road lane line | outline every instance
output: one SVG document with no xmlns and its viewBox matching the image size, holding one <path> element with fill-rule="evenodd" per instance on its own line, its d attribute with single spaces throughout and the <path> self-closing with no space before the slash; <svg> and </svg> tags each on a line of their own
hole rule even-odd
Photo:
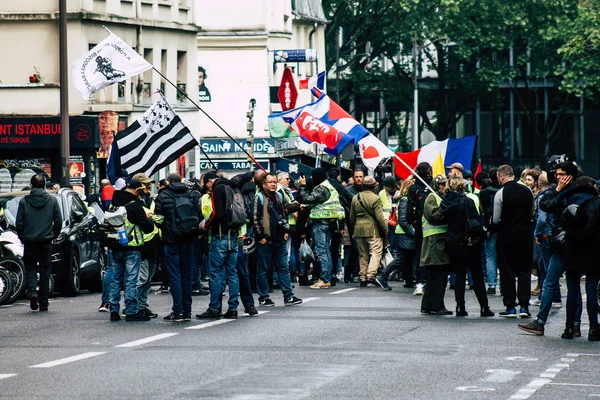
<svg viewBox="0 0 600 400">
<path fill-rule="evenodd" d="M 570 383 L 552 382 L 553 383 L 549 383 L 549 385 L 563 386 L 567 386 L 586 387 L 591 387 L 600 388 L 600 385 L 588 384 L 582 384 Z"/>
<path fill-rule="evenodd" d="M 180 334 L 178 333 L 165 333 L 161 334 L 145 338 L 134 341 L 119 345 L 113 347 L 120 348 L 128 348 L 138 346 L 145 344 L 163 339 L 174 336 Z"/>
<path fill-rule="evenodd" d="M 193 326 L 185 328 L 187 330 L 195 330 L 204 329 L 210 327 L 227 323 L 235 321 L 235 319 L 220 319 L 222 320 L 217 320 L 210 322 Z"/>
<path fill-rule="evenodd" d="M 106 352 L 89 352 L 74 356 L 61 359 L 31 366 L 30 368 L 49 368 L 85 359 L 101 355 L 106 354 Z"/>
<path fill-rule="evenodd" d="M 510 397 L 510 399 L 515 400 L 523 400 L 527 399 L 533 395 L 534 393 L 545 385 L 552 381 L 549 379 L 543 379 L 537 378 L 533 380 L 522 389 L 518 390 L 516 394 Z"/>
<path fill-rule="evenodd" d="M 352 291 L 357 290 L 357 288 L 346 288 L 348 289 L 344 289 L 333 292 L 330 292 L 329 295 L 335 295 L 343 293 L 346 293 Z"/>
<path fill-rule="evenodd" d="M 303 299 L 303 303 L 306 303 L 321 299 L 320 297 L 311 297 Z"/>
<path fill-rule="evenodd" d="M 3 379 L 11 377 L 18 375 L 16 374 L 0 374 L 0 380 Z"/>
</svg>

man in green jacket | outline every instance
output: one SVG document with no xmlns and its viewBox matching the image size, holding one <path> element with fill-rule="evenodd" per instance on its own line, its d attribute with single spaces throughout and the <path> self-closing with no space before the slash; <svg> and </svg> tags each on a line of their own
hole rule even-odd
<svg viewBox="0 0 600 400">
<path fill-rule="evenodd" d="M 360 273 L 361 287 L 365 287 L 370 283 L 379 285 L 376 278 L 383 254 L 385 249 L 389 243 L 387 239 L 388 231 L 387 221 L 384 219 L 381 199 L 376 192 L 377 183 L 373 177 L 368 176 L 363 181 L 362 191 L 353 198 L 350 211 L 350 230 L 352 237 L 356 240 L 359 254 Z"/>
</svg>

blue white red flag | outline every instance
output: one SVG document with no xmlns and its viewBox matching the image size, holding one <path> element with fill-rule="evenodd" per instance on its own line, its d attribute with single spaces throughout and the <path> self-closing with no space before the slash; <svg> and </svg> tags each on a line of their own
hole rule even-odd
<svg viewBox="0 0 600 400">
<path fill-rule="evenodd" d="M 324 146 L 327 153 L 337 155 L 350 143 L 356 143 L 370 133 L 329 97 L 325 94 L 314 88 L 313 93 L 318 99 L 316 102 L 303 108 L 298 115 L 292 124 L 292 128 L 297 132 L 303 140 L 309 143 L 318 143 Z"/>
</svg>

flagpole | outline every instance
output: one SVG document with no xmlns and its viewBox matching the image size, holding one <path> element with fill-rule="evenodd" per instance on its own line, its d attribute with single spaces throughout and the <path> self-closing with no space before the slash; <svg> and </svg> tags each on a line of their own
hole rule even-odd
<svg viewBox="0 0 600 400">
<path fill-rule="evenodd" d="M 179 93 L 183 95 L 207 117 L 222 131 L 252 160 L 260 169 L 266 173 L 268 173 L 256 159 L 248 153 L 244 147 L 235 139 L 208 114 L 195 102 L 184 92 L 153 66 L 152 69 L 157 73 L 176 89 Z M 200 146 L 203 153 L 206 154 Z M 211 160 L 211 164 L 214 165 Z"/>
<path fill-rule="evenodd" d="M 395 158 L 399 161 L 408 169 L 412 172 L 414 177 L 421 181 L 432 193 L 435 197 L 441 201 L 441 199 L 433 189 L 433 188 L 426 183 L 406 162 L 396 154 L 394 154 Z"/>
</svg>

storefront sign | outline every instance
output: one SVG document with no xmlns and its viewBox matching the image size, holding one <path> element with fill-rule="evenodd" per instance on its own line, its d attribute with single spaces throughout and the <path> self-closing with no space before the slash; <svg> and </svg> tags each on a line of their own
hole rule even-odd
<svg viewBox="0 0 600 400">
<path fill-rule="evenodd" d="M 298 94 L 292 73 L 290 68 L 285 68 L 283 74 L 280 86 L 277 93 L 278 99 L 283 111 L 287 111 L 295 108 L 296 103 Z"/>
<path fill-rule="evenodd" d="M 10 149 L 37 148 L 35 149 L 46 148 L 51 149 L 60 147 L 60 121 L 59 117 L 38 118 L 0 118 L 0 150 Z M 73 148 L 95 148 L 98 141 L 98 136 L 97 119 L 94 117 L 70 117 L 69 121 L 70 133 L 70 146 Z"/>
<path fill-rule="evenodd" d="M 278 63 L 287 62 L 315 62 L 317 59 L 317 54 L 316 49 L 294 49 L 290 50 L 274 50 L 274 62 Z"/>
<path fill-rule="evenodd" d="M 200 170 L 203 171 L 212 169 L 217 168 L 220 170 L 240 170 L 240 174 L 244 172 L 243 170 L 258 169 L 258 168 L 253 162 L 249 162 L 243 159 L 232 160 L 231 158 L 227 160 L 213 160 L 214 165 L 208 161 L 202 160 L 200 163 Z M 267 170 L 269 161 L 266 159 L 258 159 L 257 161 Z"/>
<path fill-rule="evenodd" d="M 201 139 L 201 146 L 203 151 L 207 153 L 243 153 L 242 149 L 234 143 L 234 141 L 230 139 Z M 253 148 L 254 153 L 274 153 L 275 149 L 275 139 L 254 139 Z M 238 139 L 237 142 L 247 151 L 249 147 L 245 139 Z"/>
</svg>

